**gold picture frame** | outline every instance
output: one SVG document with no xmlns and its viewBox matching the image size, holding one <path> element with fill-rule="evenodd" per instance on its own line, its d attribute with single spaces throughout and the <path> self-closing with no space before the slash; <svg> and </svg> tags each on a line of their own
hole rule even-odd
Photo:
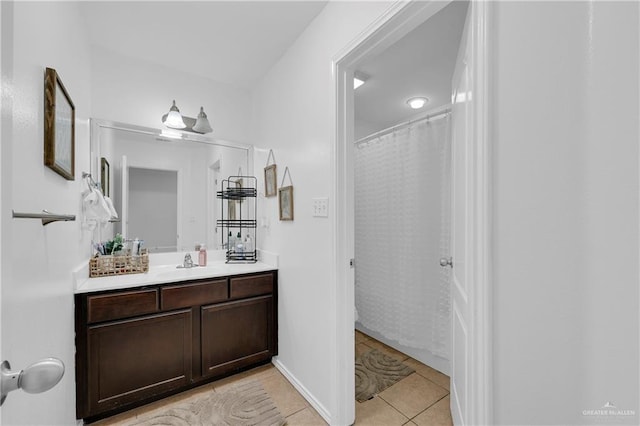
<svg viewBox="0 0 640 426">
<path fill-rule="evenodd" d="M 294 207 L 293 190 L 293 186 L 287 186 L 279 189 L 279 216 L 281 221 L 290 221 L 294 220 Z"/>
<path fill-rule="evenodd" d="M 276 196 L 278 192 L 277 191 L 277 175 L 276 164 L 272 164 L 264 168 L 265 195 L 265 197 L 269 197 Z"/>
<path fill-rule="evenodd" d="M 75 107 L 68 93 L 55 69 L 46 68 L 45 74 L 44 93 L 44 164 L 68 180 L 75 180 Z"/>
</svg>

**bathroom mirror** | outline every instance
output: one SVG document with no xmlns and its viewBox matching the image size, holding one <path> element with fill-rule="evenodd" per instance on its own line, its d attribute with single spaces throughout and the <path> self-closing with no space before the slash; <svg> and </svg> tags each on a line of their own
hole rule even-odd
<svg viewBox="0 0 640 426">
<path fill-rule="evenodd" d="M 94 180 L 100 184 L 104 170 L 104 163 L 109 164 L 108 173 L 109 194 L 119 215 L 119 220 L 98 228 L 94 241 L 106 241 L 119 232 L 128 239 L 140 238 L 151 253 L 193 250 L 196 244 L 205 243 L 209 249 L 218 249 L 222 243 L 221 236 L 217 233 L 216 222 L 220 215 L 222 206 L 215 196 L 221 181 L 231 175 L 245 174 L 252 175 L 252 146 L 234 143 L 181 132 L 169 132 L 156 129 L 95 119 L 91 119 L 91 173 Z"/>
</svg>

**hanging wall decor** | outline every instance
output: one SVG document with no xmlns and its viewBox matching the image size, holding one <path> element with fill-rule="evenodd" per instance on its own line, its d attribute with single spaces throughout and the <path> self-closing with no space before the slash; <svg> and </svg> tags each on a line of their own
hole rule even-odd
<svg viewBox="0 0 640 426">
<path fill-rule="evenodd" d="M 288 167 L 286 167 L 284 172 L 283 179 L 281 186 L 279 190 L 279 214 L 280 220 L 284 221 L 293 220 L 294 218 L 294 207 L 293 190 L 293 186 L 290 174 Z M 290 185 L 285 187 L 284 182 L 287 175 L 289 175 Z"/>
<path fill-rule="evenodd" d="M 272 150 L 270 149 L 269 154 L 267 161 L 267 165 L 264 169 L 265 195 L 265 197 L 269 197 L 276 196 L 277 192 L 277 174 L 276 169 L 275 158 Z M 274 160 L 272 164 L 270 164 L 270 159 Z"/>
<path fill-rule="evenodd" d="M 44 164 L 68 180 L 74 180 L 75 156 L 75 107 L 59 76 L 53 68 L 46 68 L 44 90 Z"/>
<path fill-rule="evenodd" d="M 101 185 L 102 191 L 104 196 L 110 196 L 110 165 L 105 157 L 101 157 Z"/>
</svg>

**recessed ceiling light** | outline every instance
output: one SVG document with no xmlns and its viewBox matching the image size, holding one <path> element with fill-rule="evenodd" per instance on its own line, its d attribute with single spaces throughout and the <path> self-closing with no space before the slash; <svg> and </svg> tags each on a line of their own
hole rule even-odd
<svg viewBox="0 0 640 426">
<path fill-rule="evenodd" d="M 369 75 L 363 73 L 359 71 L 355 71 L 354 74 L 354 90 L 361 86 L 369 79 Z"/>
<path fill-rule="evenodd" d="M 407 100 L 407 104 L 413 109 L 419 109 L 425 106 L 429 99 L 425 97 L 414 97 Z"/>
</svg>

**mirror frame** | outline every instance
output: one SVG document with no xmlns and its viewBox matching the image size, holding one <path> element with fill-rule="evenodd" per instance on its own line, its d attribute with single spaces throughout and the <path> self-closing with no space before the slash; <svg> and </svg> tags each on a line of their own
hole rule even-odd
<svg viewBox="0 0 640 426">
<path fill-rule="evenodd" d="M 162 129 L 153 128 L 131 124 L 114 121 L 95 118 L 90 118 L 90 147 L 89 151 L 90 161 L 90 170 L 89 172 L 95 181 L 100 180 L 101 160 L 101 151 L 98 145 L 101 129 L 117 130 L 124 131 L 146 135 L 156 138 L 169 138 L 162 134 Z M 245 144 L 227 140 L 208 137 L 204 135 L 194 133 L 177 131 L 171 130 L 171 131 L 181 135 L 180 139 L 176 138 L 177 141 L 193 142 L 237 149 L 245 150 L 247 154 L 247 169 L 244 174 L 254 176 L 254 146 L 250 144 Z M 102 227 L 96 227 L 97 235 L 94 235 L 94 241 L 102 241 Z M 216 225 L 207 219 L 205 226 L 205 232 L 208 236 L 211 230 L 211 226 L 215 227 Z M 215 197 L 215 193 L 211 194 L 207 194 L 206 206 L 210 206 Z"/>
</svg>

